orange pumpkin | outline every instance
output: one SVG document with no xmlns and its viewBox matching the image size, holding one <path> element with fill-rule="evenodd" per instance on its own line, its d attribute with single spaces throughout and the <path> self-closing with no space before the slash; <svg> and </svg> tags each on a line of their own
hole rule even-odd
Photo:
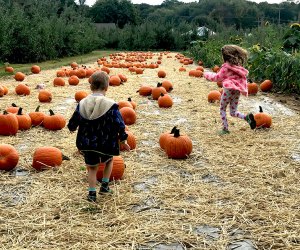
<svg viewBox="0 0 300 250">
<path fill-rule="evenodd" d="M 133 109 L 133 108 L 128 107 L 124 107 L 119 110 L 123 119 L 125 124 L 127 125 L 131 125 L 135 123 L 136 121 L 136 114 L 134 110 Z"/>
<path fill-rule="evenodd" d="M 127 139 L 127 143 L 130 147 L 131 151 L 132 150 L 136 148 L 136 139 L 132 132 L 131 132 L 127 130 L 126 132 L 128 136 Z M 120 150 L 123 151 L 125 150 L 125 148 L 123 144 L 120 144 Z"/>
<path fill-rule="evenodd" d="M 163 70 L 159 70 L 158 73 L 158 77 L 161 78 L 165 78 L 166 76 L 166 72 Z"/>
<path fill-rule="evenodd" d="M 162 94 L 167 94 L 167 92 L 165 88 L 163 86 L 162 88 L 162 83 L 158 83 L 157 86 L 158 87 L 153 88 L 152 91 L 151 95 L 152 95 L 153 100 L 158 100 L 158 99 L 161 95 Z"/>
<path fill-rule="evenodd" d="M 260 87 L 261 91 L 266 92 L 271 90 L 273 86 L 273 85 L 271 80 L 267 80 L 263 81 L 260 85 Z"/>
<path fill-rule="evenodd" d="M 83 78 L 87 77 L 86 76 L 86 70 L 83 68 L 79 68 L 76 73 L 77 77 L 82 79 Z"/>
<path fill-rule="evenodd" d="M 3 97 L 4 95 L 4 89 L 1 85 L 0 87 L 0 97 Z"/>
<path fill-rule="evenodd" d="M 14 77 L 16 81 L 23 81 L 25 78 L 25 74 L 21 72 L 17 72 Z"/>
<path fill-rule="evenodd" d="M 217 65 L 216 65 L 212 67 L 212 71 L 216 73 L 220 70 L 220 67 Z"/>
<path fill-rule="evenodd" d="M 59 70 L 56 72 L 56 76 L 59 77 L 65 77 L 66 75 L 66 71 L 64 70 Z"/>
<path fill-rule="evenodd" d="M 0 170 L 2 170 L 9 171 L 13 169 L 17 166 L 19 159 L 19 155 L 16 149 L 12 146 L 8 144 L 0 144 Z"/>
<path fill-rule="evenodd" d="M 53 85 L 56 86 L 65 86 L 65 80 L 61 77 L 56 77 L 53 81 Z"/>
<path fill-rule="evenodd" d="M 18 120 L 18 124 L 19 130 L 26 130 L 30 129 L 32 124 L 30 116 L 28 114 L 24 114 L 22 111 L 22 108 L 20 107 L 16 116 Z"/>
<path fill-rule="evenodd" d="M 144 85 L 142 86 L 141 86 L 137 92 L 139 92 L 139 95 L 146 96 L 150 96 L 152 93 L 152 87 Z"/>
<path fill-rule="evenodd" d="M 144 69 L 140 68 L 136 68 L 135 72 L 137 73 L 135 74 L 143 74 Z"/>
<path fill-rule="evenodd" d="M 135 110 L 137 106 L 137 103 L 133 101 L 131 97 L 130 98 L 129 96 L 128 101 L 132 106 L 133 109 Z"/>
<path fill-rule="evenodd" d="M 186 68 L 184 67 L 180 67 L 179 70 L 179 72 L 186 72 Z"/>
<path fill-rule="evenodd" d="M 8 113 L 7 111 L 4 111 L 3 114 L 0 114 L 0 135 L 15 135 L 17 132 L 19 127 L 18 122 L 18 120 L 15 114 Z"/>
<path fill-rule="evenodd" d="M 190 70 L 189 72 L 189 76 L 196 77 L 202 77 L 203 73 L 201 70 Z"/>
<path fill-rule="evenodd" d="M 116 180 L 120 180 L 123 177 L 125 169 L 125 166 L 123 158 L 120 156 L 114 156 L 113 159 L 113 164 L 112 171 L 110 177 L 110 181 Z M 96 177 L 98 181 L 102 181 L 105 164 L 101 163 L 99 166 Z"/>
<path fill-rule="evenodd" d="M 119 101 L 118 103 L 119 109 L 123 108 L 124 107 L 128 107 L 133 108 L 132 104 L 128 101 Z"/>
<path fill-rule="evenodd" d="M 248 84 L 248 95 L 256 95 L 258 91 L 258 86 L 255 82 L 251 82 L 249 83 Z"/>
<path fill-rule="evenodd" d="M 108 75 L 110 73 L 110 69 L 106 67 L 102 67 L 101 70 L 101 71 L 105 71 Z"/>
<path fill-rule="evenodd" d="M 38 98 L 40 102 L 51 102 L 52 98 L 52 93 L 50 91 L 42 89 L 42 90 L 39 91 Z"/>
<path fill-rule="evenodd" d="M 36 148 L 34 152 L 33 157 L 32 167 L 36 169 L 37 170 L 42 170 L 49 169 L 55 167 L 57 167 L 61 165 L 63 160 L 69 160 L 69 158 L 63 155 L 61 151 L 57 148 L 55 147 L 51 147 L 47 146 L 49 147 L 42 147 Z"/>
<path fill-rule="evenodd" d="M 5 72 L 12 73 L 14 72 L 14 68 L 10 66 L 6 66 L 8 67 L 5 67 Z"/>
<path fill-rule="evenodd" d="M 54 114 L 54 113 L 50 108 L 49 113 L 50 111 L 50 115 L 45 115 L 43 123 L 43 125 L 46 129 L 53 130 L 60 130 L 64 128 L 66 124 L 66 121 L 63 115 L 59 114 Z"/>
<path fill-rule="evenodd" d="M 6 86 L 2 86 L 2 87 L 4 91 L 4 95 L 8 94 L 8 88 Z"/>
<path fill-rule="evenodd" d="M 12 106 L 7 108 L 6 107 L 6 112 L 16 114 L 18 112 L 19 108 L 15 103 L 12 103 Z"/>
<path fill-rule="evenodd" d="M 39 74 L 41 70 L 39 66 L 37 65 L 33 65 L 31 68 L 31 72 L 34 74 Z"/>
<path fill-rule="evenodd" d="M 69 85 L 74 85 L 75 86 L 79 84 L 79 78 L 75 75 L 73 75 L 69 77 L 68 81 Z"/>
<path fill-rule="evenodd" d="M 77 62 L 73 62 L 69 65 L 72 66 L 70 67 L 74 69 L 78 67 L 78 66 Z"/>
<path fill-rule="evenodd" d="M 118 76 L 121 80 L 121 82 L 127 82 L 127 77 L 126 76 L 122 74 L 118 74 Z"/>
<path fill-rule="evenodd" d="M 159 138 L 159 144 L 162 149 L 165 150 L 165 146 L 167 141 L 170 136 L 172 136 L 172 134 L 174 134 L 176 128 L 177 130 L 176 126 L 174 126 L 171 131 L 172 132 L 166 132 L 161 134 Z"/>
<path fill-rule="evenodd" d="M 216 90 L 213 90 L 209 92 L 208 97 L 208 102 L 213 103 L 216 101 L 220 101 L 221 99 L 221 95 L 220 91 Z"/>
<path fill-rule="evenodd" d="M 22 83 L 21 83 L 17 85 L 15 89 L 16 94 L 19 95 L 23 95 L 25 96 L 30 94 L 30 88 L 26 85 Z"/>
<path fill-rule="evenodd" d="M 256 127 L 259 128 L 270 128 L 272 124 L 272 117 L 268 114 L 264 113 L 262 108 L 263 107 L 259 106 L 259 113 L 255 114 L 254 117 L 254 118 L 256 122 Z"/>
<path fill-rule="evenodd" d="M 42 125 L 45 115 L 44 113 L 39 111 L 40 106 L 37 106 L 36 110 L 34 112 L 30 112 L 28 115 L 30 116 L 31 120 L 32 126 L 38 126 Z"/>
<path fill-rule="evenodd" d="M 76 102 L 79 102 L 84 98 L 88 96 L 88 93 L 85 91 L 77 91 L 75 94 L 75 98 Z"/>
<path fill-rule="evenodd" d="M 119 76 L 115 75 L 113 76 L 111 76 L 109 80 L 109 85 L 112 86 L 119 86 L 121 84 L 121 80 Z"/>
<path fill-rule="evenodd" d="M 165 94 L 161 93 L 161 95 L 158 99 L 158 103 L 159 107 L 164 108 L 168 108 L 172 107 L 173 103 L 173 101 L 171 97 L 167 94 Z"/>
<path fill-rule="evenodd" d="M 173 86 L 171 82 L 172 81 L 167 80 L 163 80 L 162 83 L 162 87 L 164 87 L 165 88 L 167 92 L 169 92 L 173 90 Z"/>
</svg>

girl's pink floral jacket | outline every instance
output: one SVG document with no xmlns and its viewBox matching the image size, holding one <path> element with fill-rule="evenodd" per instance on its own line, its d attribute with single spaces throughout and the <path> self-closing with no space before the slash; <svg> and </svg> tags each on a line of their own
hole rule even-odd
<svg viewBox="0 0 300 250">
<path fill-rule="evenodd" d="M 241 66 L 231 65 L 228 63 L 224 63 L 220 69 L 218 73 L 212 73 L 206 72 L 204 73 L 204 77 L 209 80 L 215 82 L 222 81 L 223 87 L 224 88 L 228 89 L 232 89 L 240 91 L 242 95 L 248 96 L 247 78 L 246 78 L 248 74 L 248 70 L 247 70 Z"/>
</svg>

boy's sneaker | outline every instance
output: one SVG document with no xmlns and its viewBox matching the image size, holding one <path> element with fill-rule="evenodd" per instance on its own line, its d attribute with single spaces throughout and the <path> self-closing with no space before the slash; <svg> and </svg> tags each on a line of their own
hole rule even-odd
<svg viewBox="0 0 300 250">
<path fill-rule="evenodd" d="M 230 133 L 229 130 L 223 129 L 219 131 L 218 134 L 221 135 L 229 134 Z"/>
<path fill-rule="evenodd" d="M 96 191 L 89 191 L 89 192 L 87 197 L 88 201 L 92 202 L 96 202 Z"/>
<path fill-rule="evenodd" d="M 251 113 L 250 113 L 246 115 L 245 119 L 248 123 L 250 125 L 251 129 L 255 129 L 256 127 L 256 122 L 254 118 L 254 115 Z"/>
<path fill-rule="evenodd" d="M 103 182 L 100 188 L 99 194 L 105 194 L 103 195 L 109 194 L 113 194 L 113 191 L 109 188 L 108 183 L 104 182 Z"/>
</svg>

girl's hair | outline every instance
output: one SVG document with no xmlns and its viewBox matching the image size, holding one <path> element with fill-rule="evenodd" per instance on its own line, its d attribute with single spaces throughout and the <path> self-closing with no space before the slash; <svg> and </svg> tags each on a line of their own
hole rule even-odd
<svg viewBox="0 0 300 250">
<path fill-rule="evenodd" d="M 92 91 L 99 90 L 103 90 L 107 88 L 109 83 L 109 77 L 106 72 L 100 71 L 96 72 L 91 75 L 91 82 L 90 87 Z"/>
<path fill-rule="evenodd" d="M 236 65 L 243 65 L 247 60 L 248 56 L 248 52 L 244 49 L 236 45 L 224 45 L 221 50 L 224 61 L 224 62 L 228 62 L 229 64 Z"/>
</svg>

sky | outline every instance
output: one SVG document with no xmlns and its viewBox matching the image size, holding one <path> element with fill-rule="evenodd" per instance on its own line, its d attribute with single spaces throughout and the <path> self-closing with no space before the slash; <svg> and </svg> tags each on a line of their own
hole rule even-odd
<svg viewBox="0 0 300 250">
<path fill-rule="evenodd" d="M 146 3 L 152 5 L 159 5 L 165 0 L 131 0 L 132 3 L 137 4 Z M 280 3 L 284 1 L 282 0 L 252 0 L 252 2 L 257 2 L 257 3 L 261 2 L 265 2 L 265 1 L 269 3 Z M 89 6 L 93 5 L 96 1 L 97 0 L 86 0 L 86 5 L 90 5 Z M 193 2 L 197 2 L 197 0 L 179 0 L 179 1 L 187 3 Z"/>
</svg>

